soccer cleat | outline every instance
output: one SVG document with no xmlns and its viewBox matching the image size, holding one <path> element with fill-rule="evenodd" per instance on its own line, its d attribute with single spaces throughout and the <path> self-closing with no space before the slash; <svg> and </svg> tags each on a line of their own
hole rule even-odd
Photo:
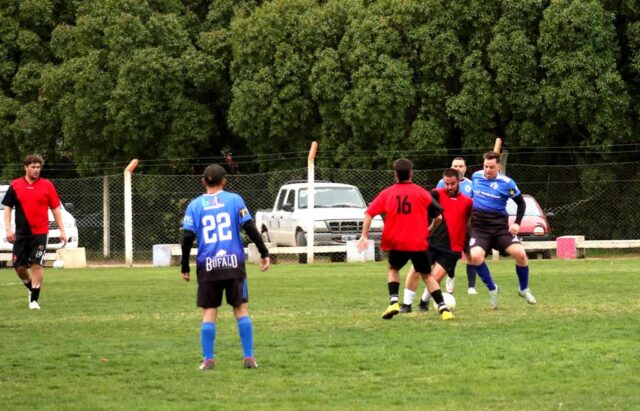
<svg viewBox="0 0 640 411">
<path fill-rule="evenodd" d="M 258 365 L 254 357 L 244 357 L 243 360 L 243 367 L 247 369 L 251 369 L 258 368 Z"/>
<path fill-rule="evenodd" d="M 454 318 L 455 318 L 453 314 L 449 311 L 443 311 L 442 310 L 441 315 L 442 320 L 450 320 Z"/>
<path fill-rule="evenodd" d="M 29 309 L 34 310 L 40 310 L 41 308 L 38 303 L 37 301 L 31 301 L 29 304 Z"/>
<path fill-rule="evenodd" d="M 447 276 L 446 283 L 446 291 L 449 293 L 453 293 L 454 291 L 455 282 L 455 278 L 452 278 Z"/>
<path fill-rule="evenodd" d="M 198 370 L 203 371 L 215 369 L 216 365 L 216 363 L 215 359 L 208 359 L 204 360 L 203 360 L 201 364 L 199 365 Z"/>
<path fill-rule="evenodd" d="M 468 295 L 477 295 L 478 293 L 476 289 L 474 288 L 476 287 L 469 287 L 468 290 Z"/>
<path fill-rule="evenodd" d="M 493 290 L 489 290 L 490 304 L 492 309 L 497 309 L 498 307 L 498 297 L 499 289 L 497 284 L 496 283 L 496 288 Z"/>
<path fill-rule="evenodd" d="M 420 312 L 428 312 L 429 309 L 428 302 L 423 301 L 421 300 L 418 306 Z"/>
<path fill-rule="evenodd" d="M 394 316 L 397 315 L 400 311 L 400 307 L 399 305 L 396 301 L 395 303 L 391 303 L 384 312 L 382 316 L 383 319 L 390 319 Z"/>
<path fill-rule="evenodd" d="M 529 304 L 534 305 L 538 302 L 531 292 L 529 288 L 524 289 L 526 290 L 519 290 L 518 292 L 519 296 L 525 299 Z"/>
<path fill-rule="evenodd" d="M 412 311 L 412 306 L 408 304 L 402 304 L 400 308 L 400 313 L 411 313 Z"/>
</svg>

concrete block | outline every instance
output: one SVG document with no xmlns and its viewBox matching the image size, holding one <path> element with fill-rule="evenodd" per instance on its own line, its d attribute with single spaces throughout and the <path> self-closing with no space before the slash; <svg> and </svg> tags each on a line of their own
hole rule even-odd
<svg viewBox="0 0 640 411">
<path fill-rule="evenodd" d="M 63 248 L 56 250 L 56 256 L 58 260 L 63 260 L 65 268 L 84 268 L 87 266 L 86 259 L 86 253 L 84 247 L 80 247 L 76 248 Z"/>
<path fill-rule="evenodd" d="M 578 243 L 584 241 L 584 236 L 561 236 L 556 239 L 557 249 L 557 258 L 562 259 L 569 259 L 584 258 L 584 249 L 578 247 Z"/>
<path fill-rule="evenodd" d="M 346 242 L 347 248 L 347 252 L 346 254 L 347 258 L 347 262 L 358 262 L 375 261 L 375 244 L 373 240 L 368 240 L 368 246 L 363 252 L 359 252 L 357 248 L 358 240 L 350 240 Z"/>
</svg>

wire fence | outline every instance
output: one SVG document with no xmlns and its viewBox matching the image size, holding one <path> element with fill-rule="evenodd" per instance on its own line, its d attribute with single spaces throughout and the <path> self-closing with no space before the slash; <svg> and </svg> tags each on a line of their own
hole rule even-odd
<svg viewBox="0 0 640 411">
<path fill-rule="evenodd" d="M 522 192 L 534 196 L 545 212 L 554 214 L 550 222 L 554 236 L 571 235 L 583 235 L 590 240 L 640 239 L 640 214 L 637 206 L 640 195 L 640 162 L 555 166 L 508 163 L 507 174 L 515 180 Z M 78 226 L 80 247 L 85 247 L 88 263 L 122 263 L 125 259 L 123 175 L 112 176 L 53 180 L 64 203 L 73 203 L 73 212 Z M 189 201 L 202 193 L 203 189 L 198 175 L 147 175 L 134 173 L 132 177 L 133 231 L 133 251 L 134 263 L 151 263 L 154 244 L 178 244 L 181 239 L 181 221 Z M 253 215 L 259 210 L 272 208 L 280 186 L 289 181 L 306 179 L 307 168 L 252 174 L 228 174 L 227 190 L 241 194 Z M 388 171 L 316 168 L 316 179 L 355 185 L 359 189 L 368 203 L 383 189 L 393 183 L 393 173 Z M 441 177 L 442 168 L 426 170 L 414 170 L 414 181 L 426 188 L 433 188 Z M 480 168 L 480 164 L 469 164 L 467 177 Z"/>
</svg>

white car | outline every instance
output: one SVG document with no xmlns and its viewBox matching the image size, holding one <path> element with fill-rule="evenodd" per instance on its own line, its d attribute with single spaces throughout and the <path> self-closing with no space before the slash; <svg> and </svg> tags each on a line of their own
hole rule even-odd
<svg viewBox="0 0 640 411">
<path fill-rule="evenodd" d="M 68 242 L 65 248 L 78 248 L 78 231 L 75 218 L 66 210 L 65 206 L 61 204 L 61 212 L 65 228 L 65 232 Z M 8 189 L 9 185 L 0 185 L 0 252 L 12 252 L 13 248 L 13 244 L 9 243 L 6 238 L 6 229 L 4 223 L 4 206 L 1 202 L 5 195 Z M 60 232 L 52 214 L 51 210 L 49 210 L 49 230 L 47 242 L 47 250 L 55 250 L 61 248 L 62 244 L 60 240 Z M 15 209 L 12 212 L 12 225 L 15 232 Z"/>
</svg>

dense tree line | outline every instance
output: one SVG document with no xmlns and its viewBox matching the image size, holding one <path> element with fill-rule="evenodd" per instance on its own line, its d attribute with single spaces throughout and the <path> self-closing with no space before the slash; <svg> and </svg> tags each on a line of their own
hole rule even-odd
<svg viewBox="0 0 640 411">
<path fill-rule="evenodd" d="M 511 146 L 607 146 L 637 142 L 640 129 L 640 4 L 634 0 L 289 0 L 0 0 L 0 175 L 9 173 L 4 165 L 18 162 L 26 152 L 39 152 L 55 163 L 68 163 L 81 175 L 101 174 L 106 165 L 135 158 L 173 160 L 160 171 L 186 172 L 181 158 L 211 157 L 227 149 L 246 155 L 304 151 L 314 139 L 333 155 L 324 166 L 386 167 L 391 157 L 406 150 L 441 150 L 491 146 L 496 136 L 503 136 Z M 261 169 L 284 165 L 259 162 Z"/>
</svg>

